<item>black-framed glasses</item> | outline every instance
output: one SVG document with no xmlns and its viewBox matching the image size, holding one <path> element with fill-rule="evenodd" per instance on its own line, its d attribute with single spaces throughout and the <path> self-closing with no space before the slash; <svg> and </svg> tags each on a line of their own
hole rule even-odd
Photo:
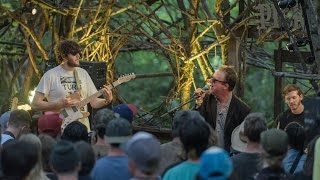
<svg viewBox="0 0 320 180">
<path fill-rule="evenodd" d="M 228 82 L 218 80 L 215 78 L 213 77 L 209 80 L 213 83 L 219 82 L 222 83 L 226 83 Z"/>
</svg>

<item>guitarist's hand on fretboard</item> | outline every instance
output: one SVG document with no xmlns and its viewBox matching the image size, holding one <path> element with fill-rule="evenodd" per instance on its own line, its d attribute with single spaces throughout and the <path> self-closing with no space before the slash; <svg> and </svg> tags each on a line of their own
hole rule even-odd
<svg viewBox="0 0 320 180">
<path fill-rule="evenodd" d="M 112 101 L 113 97 L 112 92 L 109 88 L 108 86 L 104 85 L 102 89 L 101 90 L 103 96 L 107 103 L 110 103 Z"/>
</svg>

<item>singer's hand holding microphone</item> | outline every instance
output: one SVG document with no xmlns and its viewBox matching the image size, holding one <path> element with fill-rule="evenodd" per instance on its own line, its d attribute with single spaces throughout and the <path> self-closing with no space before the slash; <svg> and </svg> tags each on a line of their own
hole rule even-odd
<svg viewBox="0 0 320 180">
<path fill-rule="evenodd" d="M 194 96 L 196 100 L 195 102 L 196 104 L 196 108 L 197 108 L 202 104 L 203 100 L 203 98 L 204 98 L 206 94 L 209 89 L 209 87 L 210 86 L 206 85 L 202 88 L 197 88 L 194 92 Z"/>
</svg>

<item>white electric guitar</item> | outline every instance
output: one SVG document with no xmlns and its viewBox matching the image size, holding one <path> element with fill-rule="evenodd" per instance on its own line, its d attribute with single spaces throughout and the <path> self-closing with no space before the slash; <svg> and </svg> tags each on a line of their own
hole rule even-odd
<svg viewBox="0 0 320 180">
<path fill-rule="evenodd" d="M 62 132 L 66 126 L 72 122 L 82 118 L 85 118 L 89 116 L 91 114 L 88 112 L 81 112 L 81 110 L 80 109 L 90 102 L 93 99 L 97 98 L 102 95 L 102 90 L 100 90 L 90 96 L 80 101 L 77 106 L 73 106 L 68 108 L 65 108 L 60 111 L 60 113 L 64 119 L 62 124 L 61 126 Z M 120 77 L 117 81 L 113 82 L 112 85 L 111 85 L 106 86 L 110 89 L 111 89 L 125 82 L 127 82 L 135 78 L 135 75 L 133 74 L 128 74 L 130 75 L 125 75 Z M 80 100 L 80 94 L 77 92 L 70 95 L 71 100 L 72 99 Z"/>
</svg>

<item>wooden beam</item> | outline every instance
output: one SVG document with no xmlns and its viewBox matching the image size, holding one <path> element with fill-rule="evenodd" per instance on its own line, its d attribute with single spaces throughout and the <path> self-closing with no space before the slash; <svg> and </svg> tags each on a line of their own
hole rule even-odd
<svg viewBox="0 0 320 180">
<path fill-rule="evenodd" d="M 159 139 L 168 141 L 172 139 L 171 134 L 171 129 L 167 128 L 160 128 L 149 126 L 144 126 L 134 125 L 133 123 L 133 131 L 134 133 L 139 131 L 143 131 L 148 132 L 154 135 Z"/>
<path fill-rule="evenodd" d="M 282 97 L 281 93 L 282 89 L 282 78 L 276 76 L 274 79 L 274 120 L 283 110 Z M 276 50 L 275 49 L 274 54 L 275 70 L 278 71 L 282 71 L 282 50 Z"/>
</svg>

